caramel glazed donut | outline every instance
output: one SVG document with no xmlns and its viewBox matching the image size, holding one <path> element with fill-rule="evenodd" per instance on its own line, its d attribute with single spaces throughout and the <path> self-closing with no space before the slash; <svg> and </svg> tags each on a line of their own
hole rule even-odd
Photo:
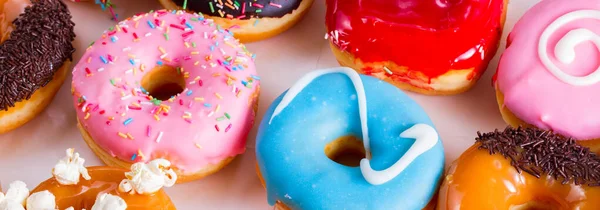
<svg viewBox="0 0 600 210">
<path fill-rule="evenodd" d="M 587 148 L 577 144 L 575 140 L 565 138 L 549 131 L 533 128 L 509 128 L 502 131 L 496 131 L 482 134 L 478 133 L 475 144 L 465 151 L 450 167 L 444 182 L 440 189 L 437 210 L 478 210 L 482 209 L 511 210 L 524 209 L 565 210 L 569 209 L 578 210 L 595 210 L 600 209 L 600 157 L 593 153 Z"/>
<path fill-rule="evenodd" d="M 31 120 L 45 109 L 64 82 L 74 49 L 72 42 L 75 36 L 73 30 L 74 24 L 71 20 L 71 16 L 65 4 L 59 0 L 0 0 L 0 1 L 0 134 L 17 128 Z"/>
<path fill-rule="evenodd" d="M 199 12 L 214 20 L 217 24 L 233 32 L 235 37 L 242 42 L 251 42 L 269 38 L 277 35 L 289 29 L 302 19 L 308 11 L 314 0 L 212 0 L 159 0 L 164 7 L 171 10 L 187 9 L 188 11 Z"/>
<path fill-rule="evenodd" d="M 73 149 L 67 149 L 67 156 L 59 161 L 52 170 L 53 177 L 43 182 L 30 192 L 25 183 L 18 181 L 12 182 L 6 194 L 0 193 L 0 209 L 5 210 L 64 210 L 86 209 L 97 210 L 176 210 L 169 197 L 161 188 L 172 186 L 176 181 L 177 177 L 175 173 L 170 167 L 170 162 L 163 159 L 157 159 L 147 163 L 135 163 L 129 172 L 124 169 L 104 166 L 84 167 L 85 160 L 75 153 Z"/>
</svg>

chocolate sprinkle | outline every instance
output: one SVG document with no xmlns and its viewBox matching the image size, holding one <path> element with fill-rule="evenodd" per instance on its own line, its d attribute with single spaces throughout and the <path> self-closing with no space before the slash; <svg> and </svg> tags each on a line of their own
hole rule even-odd
<svg viewBox="0 0 600 210">
<path fill-rule="evenodd" d="M 72 55 L 75 50 L 71 42 L 74 40 L 75 36 L 73 29 L 75 24 L 71 21 L 71 16 L 65 4 L 59 0 L 31 0 L 32 5 L 26 8 L 24 12 L 17 19 L 13 21 L 14 29 L 7 40 L 0 45 L 0 110 L 6 110 L 11 107 L 15 107 L 15 103 L 25 99 L 29 99 L 35 91 L 49 83 L 53 78 L 55 71 L 61 67 L 67 59 L 72 60 Z"/>
<path fill-rule="evenodd" d="M 577 144 L 576 141 L 570 138 L 565 138 L 550 131 L 543 130 L 536 128 L 515 128 L 509 127 L 502 131 L 495 130 L 494 132 L 481 134 L 479 131 L 476 141 L 480 143 L 479 149 L 488 149 L 490 154 L 494 154 L 498 153 L 511 161 L 511 165 L 515 167 L 519 173 L 524 171 L 538 178 L 546 175 L 563 182 L 561 184 L 573 183 L 577 185 L 600 186 L 600 157 L 585 147 Z"/>
</svg>

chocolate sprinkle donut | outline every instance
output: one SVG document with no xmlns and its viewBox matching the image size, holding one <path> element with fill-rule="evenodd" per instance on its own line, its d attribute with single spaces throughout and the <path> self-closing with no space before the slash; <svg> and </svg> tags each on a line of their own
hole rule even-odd
<svg viewBox="0 0 600 210">
<path fill-rule="evenodd" d="M 562 184 L 573 183 L 577 185 L 600 186 L 600 158 L 594 153 L 590 152 L 589 148 L 577 144 L 576 141 L 570 138 L 568 139 L 548 131 L 535 128 L 513 128 L 509 127 L 502 131 L 496 130 L 493 132 L 481 134 L 479 131 L 476 141 L 480 143 L 479 149 L 487 149 L 491 155 L 498 153 L 511 161 L 511 165 L 515 167 L 519 172 L 524 171 L 538 178 L 545 176 L 550 176 L 557 180 L 562 181 Z"/>
<path fill-rule="evenodd" d="M 74 40 L 75 36 L 73 29 L 75 24 L 71 21 L 71 16 L 65 4 L 59 0 L 31 0 L 32 5 L 26 8 L 24 12 L 17 19 L 13 21 L 14 29 L 7 40 L 0 45 L 0 110 L 6 110 L 11 107 L 15 107 L 15 103 L 30 98 L 35 91 L 49 83 L 53 78 L 55 71 L 61 67 L 67 59 L 72 60 L 72 55 L 75 50 L 71 42 Z"/>
<path fill-rule="evenodd" d="M 244 19 L 268 17 L 282 17 L 293 12 L 294 10 L 298 8 L 302 0 L 187 0 L 187 9 L 197 12 L 212 16 L 219 17 L 237 19 Z M 182 7 L 185 0 L 173 0 L 178 6 Z"/>
</svg>

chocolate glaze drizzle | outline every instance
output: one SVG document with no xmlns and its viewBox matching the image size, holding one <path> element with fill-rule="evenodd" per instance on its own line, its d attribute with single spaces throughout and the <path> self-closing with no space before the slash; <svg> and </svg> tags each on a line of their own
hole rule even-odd
<svg viewBox="0 0 600 210">
<path fill-rule="evenodd" d="M 600 186 L 600 158 L 594 153 L 590 152 L 589 148 L 577 144 L 575 140 L 557 135 L 549 131 L 543 130 L 536 128 L 514 128 L 508 127 L 503 131 L 496 130 L 493 132 L 483 134 L 479 132 L 476 141 L 480 143 L 479 149 L 487 149 L 491 155 L 498 153 L 511 161 L 511 163 L 519 172 L 524 171 L 538 178 L 546 175 L 560 181 L 564 184 L 573 183 L 577 185 Z"/>
<path fill-rule="evenodd" d="M 207 15 L 226 18 L 240 19 L 244 19 L 268 17 L 282 17 L 293 12 L 294 10 L 298 8 L 302 0 L 187 0 L 187 9 L 202 13 Z M 182 6 L 185 0 L 173 0 L 178 6 Z"/>
<path fill-rule="evenodd" d="M 72 60 L 72 54 L 75 50 L 71 42 L 74 40 L 75 35 L 73 31 L 74 24 L 71 20 L 71 16 L 65 4 L 59 0 L 31 0 L 32 5 L 26 8 L 24 13 L 21 14 L 13 23 L 15 29 L 10 33 L 10 38 L 0 45 L 0 110 L 6 110 L 11 107 L 15 107 L 15 103 L 25 99 L 29 99 L 36 90 L 44 86 L 53 79 L 55 71 L 62 66 L 67 59 Z"/>
</svg>

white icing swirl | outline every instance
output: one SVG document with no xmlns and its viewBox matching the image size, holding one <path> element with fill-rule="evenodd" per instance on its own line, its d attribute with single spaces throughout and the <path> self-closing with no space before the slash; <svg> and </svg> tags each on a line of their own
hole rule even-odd
<svg viewBox="0 0 600 210">
<path fill-rule="evenodd" d="M 79 153 L 75 153 L 73 148 L 71 148 L 66 150 L 66 156 L 57 163 L 54 168 L 52 172 L 55 178 L 60 184 L 65 185 L 75 185 L 79 182 L 80 176 L 87 180 L 91 179 L 86 168 L 84 166 L 85 159 L 79 157 Z"/>
<path fill-rule="evenodd" d="M 95 202 L 91 210 L 125 210 L 127 209 L 127 205 L 125 201 L 120 197 L 109 194 L 104 193 L 100 193 L 97 197 Z"/>
<path fill-rule="evenodd" d="M 45 191 L 38 192 L 33 194 L 27 198 L 26 209 L 29 210 L 52 210 L 56 209 L 56 203 L 55 196 L 47 190 Z"/>
<path fill-rule="evenodd" d="M 584 76 L 574 76 L 566 73 L 552 62 L 548 55 L 548 43 L 550 38 L 559 28 L 568 23 L 577 20 L 587 18 L 596 19 L 600 20 L 600 11 L 594 10 L 580 10 L 568 13 L 558 18 L 545 29 L 540 38 L 538 48 L 538 54 L 544 66 L 557 78 L 566 83 L 577 86 L 582 86 L 593 85 L 600 81 L 600 67 L 588 75 Z M 556 59 L 564 64 L 569 64 L 575 61 L 576 56 L 575 47 L 579 44 L 588 41 L 593 42 L 596 47 L 600 50 L 600 37 L 589 29 L 581 28 L 580 28 L 569 31 L 566 35 L 561 38 L 555 47 L 554 52 Z"/>
<path fill-rule="evenodd" d="M 358 99 L 359 116 L 361 121 L 361 126 L 363 137 L 363 143 L 366 153 L 366 158 L 362 159 L 360 163 L 361 172 L 366 181 L 373 185 L 378 185 L 386 183 L 397 176 L 419 156 L 436 145 L 438 140 L 438 135 L 436 130 L 432 127 L 426 124 L 416 124 L 399 135 L 403 138 L 412 138 L 416 139 L 415 143 L 408 150 L 398 161 L 388 168 L 380 171 L 376 171 L 371 168 L 369 159 L 371 158 L 369 131 L 367 121 L 367 105 L 366 96 L 363 83 L 358 73 L 352 69 L 344 67 L 335 68 L 316 71 L 309 73 L 303 77 L 289 89 L 275 109 L 269 121 L 269 123 L 286 108 L 299 93 L 315 79 L 325 74 L 340 73 L 347 75 L 351 80 L 357 93 Z"/>
<path fill-rule="evenodd" d="M 163 187 L 169 187 L 175 184 L 177 177 L 176 173 L 170 168 L 171 164 L 168 160 L 162 159 L 156 159 L 146 164 L 141 162 L 132 164 L 130 172 L 126 172 L 125 174 L 127 178 L 122 181 L 119 186 L 119 191 L 142 194 L 150 194 L 159 191 Z"/>
</svg>

